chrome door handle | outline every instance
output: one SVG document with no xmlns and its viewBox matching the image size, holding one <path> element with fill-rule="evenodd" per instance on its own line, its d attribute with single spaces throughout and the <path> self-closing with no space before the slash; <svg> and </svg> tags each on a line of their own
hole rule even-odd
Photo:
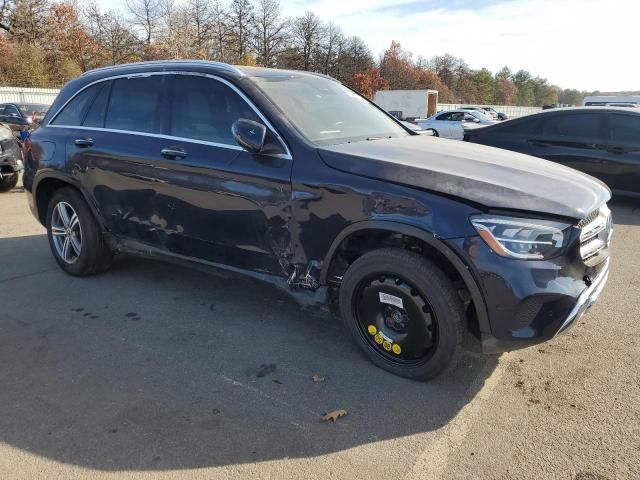
<svg viewBox="0 0 640 480">
<path fill-rule="evenodd" d="M 91 146 L 94 144 L 94 140 L 91 138 L 79 138 L 74 141 L 75 145 L 79 146 L 80 147 L 86 147 Z"/>
<path fill-rule="evenodd" d="M 171 159 L 179 158 L 183 158 L 187 156 L 187 154 L 183 149 L 175 148 L 164 148 L 161 150 L 161 154 L 165 157 Z"/>
</svg>

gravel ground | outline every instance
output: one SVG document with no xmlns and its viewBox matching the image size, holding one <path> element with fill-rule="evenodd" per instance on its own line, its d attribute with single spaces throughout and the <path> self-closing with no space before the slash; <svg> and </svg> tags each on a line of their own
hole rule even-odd
<svg viewBox="0 0 640 480">
<path fill-rule="evenodd" d="M 222 278 L 148 260 L 121 258 L 107 274 L 81 280 L 62 274 L 51 255 L 43 229 L 31 216 L 19 187 L 0 199 L 0 479 L 164 478 L 232 478 L 549 479 L 593 480 L 640 479 L 640 342 L 637 323 L 640 310 L 640 261 L 636 250 L 640 236 L 640 204 L 615 204 L 614 258 L 610 280 L 598 303 L 585 318 L 565 335 L 549 343 L 496 358 L 468 352 L 452 375 L 424 384 L 399 379 L 373 367 L 352 344 L 338 322 L 303 311 L 276 290 L 249 280 Z M 320 415 L 332 409 L 346 409 L 348 414 L 333 424 L 320 423 Z M 321 383 L 311 380 L 316 374 L 325 378 Z"/>
</svg>

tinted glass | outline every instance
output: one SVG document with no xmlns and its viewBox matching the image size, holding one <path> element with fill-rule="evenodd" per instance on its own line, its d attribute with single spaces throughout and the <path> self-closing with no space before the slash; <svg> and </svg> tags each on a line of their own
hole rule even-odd
<svg viewBox="0 0 640 480">
<path fill-rule="evenodd" d="M 453 114 L 451 113 L 445 113 L 440 115 L 435 119 L 438 120 L 449 121 L 453 120 Z"/>
<path fill-rule="evenodd" d="M 110 80 L 101 84 L 82 124 L 84 126 L 103 128 L 105 124 L 106 110 L 111 84 Z"/>
<path fill-rule="evenodd" d="M 75 126 L 79 126 L 82 122 L 86 109 L 96 93 L 102 86 L 101 84 L 97 84 L 83 90 L 74 97 L 55 118 L 51 123 L 55 125 Z"/>
<path fill-rule="evenodd" d="M 162 86 L 165 80 L 166 75 L 155 75 L 147 77 L 139 77 L 118 79 L 114 81 L 110 98 L 109 106 L 106 118 L 105 127 L 111 129 L 152 133 L 160 133 L 160 100 L 162 93 Z"/>
<path fill-rule="evenodd" d="M 5 107 L 7 106 L 3 105 L 0 105 L 0 115 L 3 115 L 5 112 Z"/>
<path fill-rule="evenodd" d="M 232 124 L 240 118 L 252 120 L 260 122 L 260 120 L 248 104 L 232 89 L 222 82 L 202 76 L 186 75 L 174 75 L 173 80 L 171 115 L 171 135 L 174 136 L 230 145 L 238 145 L 233 136 L 231 130 Z"/>
<path fill-rule="evenodd" d="M 7 105 L 5 108 L 5 114 L 12 116 L 10 115 L 20 116 L 20 112 L 19 112 L 18 108 L 13 105 Z"/>
<path fill-rule="evenodd" d="M 506 134 L 532 134 L 536 132 L 537 127 L 539 124 L 539 118 L 533 119 L 518 119 L 508 120 L 504 121 L 499 124 L 499 130 L 494 131 Z"/>
<path fill-rule="evenodd" d="M 556 115 L 544 121 L 543 128 L 543 133 L 548 135 L 562 137 L 587 137 L 591 138 L 600 136 L 600 120 L 601 116 L 595 113 L 589 114 L 565 115 Z"/>
<path fill-rule="evenodd" d="M 254 82 L 293 125 L 309 140 L 322 145 L 346 143 L 352 141 L 390 137 L 410 136 L 410 134 L 391 117 L 363 98 L 339 83 L 330 79 L 306 74 L 299 74 L 271 72 L 267 75 L 250 77 Z"/>
<path fill-rule="evenodd" d="M 611 124 L 613 140 L 615 142 L 619 142 L 640 144 L 640 116 L 630 115 L 611 115 Z"/>
</svg>

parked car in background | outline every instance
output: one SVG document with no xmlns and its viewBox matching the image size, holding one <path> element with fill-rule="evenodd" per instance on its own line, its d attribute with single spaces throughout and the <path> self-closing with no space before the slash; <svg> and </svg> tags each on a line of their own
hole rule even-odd
<svg viewBox="0 0 640 480">
<path fill-rule="evenodd" d="M 10 126 L 13 131 L 20 131 L 25 128 L 29 129 L 39 124 L 46 114 L 50 106 L 44 104 L 22 103 L 5 103 L 0 105 L 0 122 L 4 123 Z"/>
<path fill-rule="evenodd" d="M 459 359 L 468 330 L 491 352 L 523 347 L 551 339 L 573 325 L 595 301 L 608 279 L 611 220 L 607 204 L 611 192 L 600 182 L 579 172 L 512 152 L 416 135 L 364 97 L 325 76 L 304 72 L 232 66 L 215 62 L 162 61 L 108 67 L 83 74 L 63 87 L 41 127 L 34 131 L 25 158 L 24 186 L 32 213 L 46 228 L 51 252 L 59 266 L 70 275 L 83 276 L 107 270 L 117 251 L 151 256 L 202 268 L 223 269 L 272 283 L 302 303 L 339 309 L 346 331 L 373 363 L 395 374 L 414 379 L 430 379 Z"/>
<path fill-rule="evenodd" d="M 459 108 L 461 110 L 476 111 L 484 114 L 490 119 L 494 120 L 498 120 L 497 113 L 495 115 L 492 111 L 488 111 L 486 108 L 477 106 L 464 106 Z"/>
<path fill-rule="evenodd" d="M 476 110 L 466 110 L 460 109 L 441 112 L 427 119 L 420 119 L 416 120 L 416 124 L 423 130 L 430 129 L 434 132 L 434 136 L 462 140 L 464 135 L 463 126 L 464 123 L 472 123 L 480 125 L 490 125 L 497 122 L 488 118 L 483 112 Z"/>
<path fill-rule="evenodd" d="M 502 112 L 497 112 L 494 108 L 490 107 L 482 107 L 483 110 L 490 113 L 494 115 L 497 120 L 503 121 L 508 119 L 508 115 Z"/>
<path fill-rule="evenodd" d="M 605 107 L 575 107 L 550 110 L 479 129 L 466 131 L 464 140 L 532 155 L 571 167 L 589 174 L 603 181 L 617 194 L 640 196 L 640 110 L 627 108 Z"/>
<path fill-rule="evenodd" d="M 22 150 L 16 139 L 12 130 L 8 125 L 0 123 L 0 192 L 4 192 L 10 190 L 15 187 L 18 181 L 20 171 L 23 171 Z"/>
</svg>

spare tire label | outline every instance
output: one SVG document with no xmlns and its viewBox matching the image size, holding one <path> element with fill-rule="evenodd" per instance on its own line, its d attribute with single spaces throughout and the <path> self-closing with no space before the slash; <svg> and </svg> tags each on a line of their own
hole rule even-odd
<svg viewBox="0 0 640 480">
<path fill-rule="evenodd" d="M 379 299 L 381 303 L 384 303 L 396 306 L 396 307 L 403 308 L 403 302 L 401 298 L 388 294 L 381 292 L 379 292 Z"/>
</svg>

